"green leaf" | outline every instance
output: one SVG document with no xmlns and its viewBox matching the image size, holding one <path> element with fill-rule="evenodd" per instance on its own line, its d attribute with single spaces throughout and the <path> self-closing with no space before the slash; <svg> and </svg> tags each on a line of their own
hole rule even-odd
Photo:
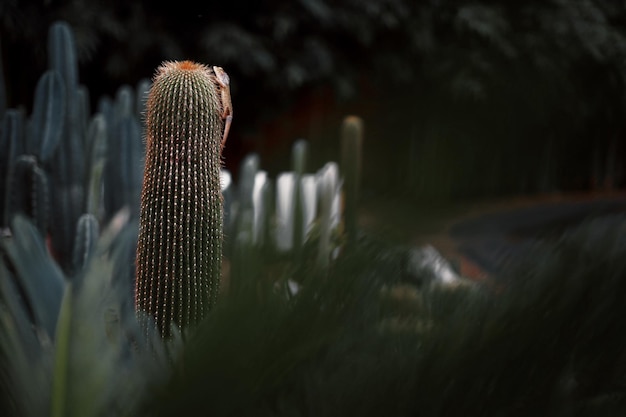
<svg viewBox="0 0 626 417">
<path fill-rule="evenodd" d="M 20 214 L 13 219 L 12 225 L 13 239 L 3 241 L 2 244 L 12 264 L 17 272 L 18 284 L 25 294 L 25 302 L 32 309 L 35 325 L 43 329 L 51 338 L 53 335 L 61 303 L 65 278 L 60 269 L 48 254 L 44 241 L 36 227 Z"/>
<path fill-rule="evenodd" d="M 54 369 L 54 378 L 52 382 L 51 416 L 54 417 L 65 417 L 67 413 L 68 381 L 70 353 L 71 322 L 72 302 L 72 285 L 68 284 L 64 292 L 62 304 L 56 331 L 56 347 Z"/>
<path fill-rule="evenodd" d="M 49 405 L 49 384 L 48 373 L 51 361 L 51 351 L 49 341 L 41 332 L 37 332 L 32 323 L 15 282 L 15 278 L 7 268 L 6 264 L 0 260 L 0 370 L 0 385 L 11 400 L 2 411 L 6 411 L 5 415 L 16 415 L 34 417 L 45 415 Z"/>
</svg>

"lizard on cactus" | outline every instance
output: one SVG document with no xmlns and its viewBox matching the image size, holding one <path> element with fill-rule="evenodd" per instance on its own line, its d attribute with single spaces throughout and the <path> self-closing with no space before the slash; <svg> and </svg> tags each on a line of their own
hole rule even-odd
<svg viewBox="0 0 626 417">
<path fill-rule="evenodd" d="M 140 224 L 136 263 L 135 303 L 138 312 L 142 311 L 153 317 L 162 335 L 168 337 L 172 323 L 184 329 L 200 321 L 215 303 L 219 289 L 222 257 L 223 211 L 220 184 L 221 152 L 228 134 L 232 113 L 228 77 L 221 67 L 210 67 L 190 61 L 166 62 L 159 67 L 147 100 L 146 121 L 146 154 L 140 212 Z"/>
</svg>

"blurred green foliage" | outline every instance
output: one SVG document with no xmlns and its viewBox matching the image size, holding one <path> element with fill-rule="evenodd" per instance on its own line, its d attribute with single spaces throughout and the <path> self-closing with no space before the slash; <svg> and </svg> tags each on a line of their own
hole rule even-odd
<svg viewBox="0 0 626 417">
<path fill-rule="evenodd" d="M 35 228 L 19 216 L 14 222 L 15 238 L 2 240 L 0 264 L 0 395 L 3 415 L 152 416 L 186 415 L 237 416 L 383 416 L 616 416 L 626 412 L 626 333 L 624 293 L 626 284 L 624 216 L 588 223 L 549 243 L 539 243 L 495 281 L 471 286 L 416 285 L 406 273 L 406 251 L 364 237 L 356 250 L 341 257 L 327 271 L 295 263 L 272 278 L 297 280 L 303 285 L 295 296 L 286 297 L 272 281 L 256 280 L 236 293 L 225 294 L 210 315 L 199 326 L 165 343 L 155 334 L 143 338 L 137 319 L 126 303 L 128 288 L 119 282 L 117 268 L 123 261 L 118 251 L 121 240 L 135 237 L 117 235 L 124 225 L 105 231 L 86 269 L 70 283 L 43 252 L 43 241 Z"/>
</svg>

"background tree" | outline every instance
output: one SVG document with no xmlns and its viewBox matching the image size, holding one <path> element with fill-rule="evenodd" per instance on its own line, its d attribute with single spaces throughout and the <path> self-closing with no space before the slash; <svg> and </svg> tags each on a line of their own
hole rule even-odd
<svg viewBox="0 0 626 417">
<path fill-rule="evenodd" d="M 237 124 L 225 155 L 234 170 L 242 153 L 259 150 L 272 170 L 272 156 L 287 148 L 299 135 L 314 141 L 312 157 L 319 162 L 334 156 L 336 127 L 348 110 L 364 115 L 367 131 L 366 168 L 375 162 L 387 169 L 363 172 L 365 183 L 380 189 L 394 185 L 416 197 L 442 198 L 587 188 L 595 184 L 622 184 L 620 151 L 623 147 L 624 75 L 626 6 L 610 0 L 448 1 L 369 0 L 365 3 L 356 0 L 242 1 L 195 3 L 187 0 L 171 3 L 74 0 L 43 2 L 7 0 L 0 5 L 0 27 L 10 106 L 28 105 L 35 83 L 44 65 L 44 38 L 49 22 L 60 18 L 69 21 L 76 31 L 85 82 L 96 100 L 102 94 L 112 95 L 118 86 L 148 76 L 163 59 L 190 59 L 222 65 L 233 75 L 233 99 L 238 105 Z"/>
</svg>

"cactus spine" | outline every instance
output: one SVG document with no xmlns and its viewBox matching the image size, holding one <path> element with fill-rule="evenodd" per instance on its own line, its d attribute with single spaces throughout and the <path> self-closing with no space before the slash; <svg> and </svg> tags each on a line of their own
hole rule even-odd
<svg viewBox="0 0 626 417">
<path fill-rule="evenodd" d="M 221 118 L 221 104 L 220 91 L 213 72 L 209 67 L 188 61 L 164 63 L 158 70 L 147 100 L 146 129 L 146 154 L 140 212 L 140 224 L 136 263 L 135 305 L 138 312 L 144 312 L 155 318 L 158 327 L 164 337 L 169 336 L 171 323 L 185 328 L 199 321 L 209 310 L 215 302 L 219 287 L 222 257 L 223 212 L 220 185 L 220 171 L 221 165 L 220 146 L 224 124 Z"/>
</svg>

